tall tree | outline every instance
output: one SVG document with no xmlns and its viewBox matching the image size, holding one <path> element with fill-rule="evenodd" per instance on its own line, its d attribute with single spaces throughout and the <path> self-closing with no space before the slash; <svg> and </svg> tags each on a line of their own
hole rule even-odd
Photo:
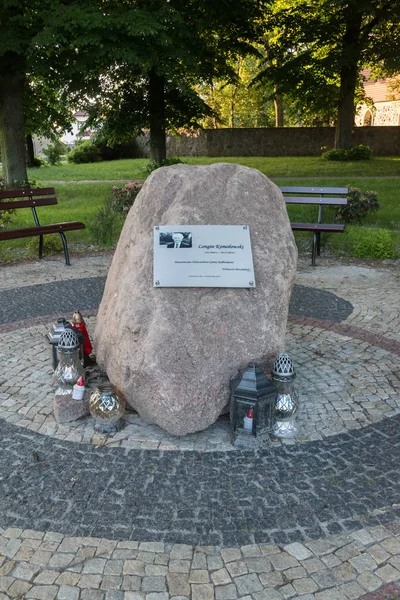
<svg viewBox="0 0 400 600">
<path fill-rule="evenodd" d="M 276 0 L 266 16 L 266 30 L 271 33 L 270 56 L 272 63 L 265 75 L 275 82 L 288 94 L 297 94 L 301 102 L 312 109 L 312 113 L 329 116 L 333 114 L 336 122 L 335 147 L 346 148 L 351 146 L 357 94 L 361 93 L 360 72 L 364 67 L 372 63 L 399 63 L 398 45 L 400 33 L 399 16 L 399 4 L 390 0 L 340 0 L 333 2 L 326 0 Z M 282 57 L 284 52 L 284 62 L 273 59 Z"/>
</svg>

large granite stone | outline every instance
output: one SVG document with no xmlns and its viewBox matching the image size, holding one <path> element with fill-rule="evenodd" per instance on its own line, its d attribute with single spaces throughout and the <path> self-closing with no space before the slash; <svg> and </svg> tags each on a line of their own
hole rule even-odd
<svg viewBox="0 0 400 600">
<path fill-rule="evenodd" d="M 250 360 L 259 363 L 269 371 L 277 354 L 283 351 L 289 301 L 296 269 L 297 252 L 282 194 L 270 180 L 258 171 L 234 164 L 219 163 L 209 166 L 177 165 L 156 170 L 147 180 L 128 215 L 111 265 L 98 315 L 95 336 L 95 350 L 98 363 L 106 370 L 111 381 L 120 388 L 130 405 L 148 422 L 155 423 L 175 435 L 183 435 L 203 429 L 215 421 L 229 400 L 231 382 Z M 249 225 L 252 244 L 256 283 L 256 289 L 178 288 L 154 288 L 152 276 L 153 266 L 153 227 L 157 225 Z"/>
</svg>

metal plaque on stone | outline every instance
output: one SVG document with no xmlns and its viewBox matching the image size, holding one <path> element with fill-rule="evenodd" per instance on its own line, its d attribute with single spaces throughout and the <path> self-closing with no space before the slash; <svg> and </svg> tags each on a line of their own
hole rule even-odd
<svg viewBox="0 0 400 600">
<path fill-rule="evenodd" d="M 202 287 L 251 288 L 255 287 L 254 270 L 249 227 L 245 225 L 235 226 L 227 225 L 223 226 L 211 225 L 168 225 L 154 227 L 154 256 L 153 283 L 154 287 Z"/>
</svg>

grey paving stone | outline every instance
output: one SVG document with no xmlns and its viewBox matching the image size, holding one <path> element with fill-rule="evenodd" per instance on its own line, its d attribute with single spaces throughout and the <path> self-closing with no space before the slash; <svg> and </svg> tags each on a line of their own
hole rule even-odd
<svg viewBox="0 0 400 600">
<path fill-rule="evenodd" d="M 282 552 L 282 553 L 274 555 L 268 556 L 275 570 L 285 570 L 289 568 L 299 566 L 298 560 L 292 556 L 286 553 Z"/>
<path fill-rule="evenodd" d="M 377 577 L 381 578 L 384 582 L 389 583 L 396 580 L 400 579 L 400 572 L 391 565 L 386 565 L 377 569 L 375 573 Z"/>
<path fill-rule="evenodd" d="M 239 596 L 243 596 L 245 595 L 252 594 L 261 590 L 263 586 L 262 585 L 257 575 L 254 573 L 252 574 L 244 575 L 240 577 L 236 577 L 233 582 L 236 584 Z"/>
<path fill-rule="evenodd" d="M 167 578 L 167 583 L 168 589 L 170 596 L 189 596 L 190 592 L 189 575 L 185 573 L 168 573 Z M 201 581 L 197 583 L 202 583 Z"/>
<path fill-rule="evenodd" d="M 57 600 L 79 600 L 80 590 L 80 589 L 76 587 L 66 586 L 61 586 L 58 593 L 57 598 Z"/>
<path fill-rule="evenodd" d="M 189 560 L 170 560 L 169 565 L 169 571 L 172 572 L 183 573 L 187 573 L 190 571 L 190 567 L 191 563 Z"/>
<path fill-rule="evenodd" d="M 105 592 L 102 591 L 97 589 L 83 589 L 81 592 L 80 600 L 104 600 L 105 596 Z"/>
<path fill-rule="evenodd" d="M 226 564 L 226 568 L 231 576 L 233 577 L 237 577 L 248 573 L 248 568 L 246 562 L 243 560 L 237 560 L 239 561 L 234 561 Z"/>
<path fill-rule="evenodd" d="M 5 598 L 24 598 L 30 588 L 31 588 L 32 584 L 26 581 L 16 581 L 7 589 L 7 597 L 5 594 Z"/>
<path fill-rule="evenodd" d="M 245 562 L 247 566 L 249 574 L 253 572 L 258 573 L 269 572 L 271 569 L 271 563 L 269 559 L 265 557 L 260 558 L 245 558 Z"/>
<path fill-rule="evenodd" d="M 191 566 L 192 569 L 207 569 L 207 565 L 206 556 L 204 553 L 199 552 L 195 552 L 193 558 Z M 222 555 L 222 550 L 221 553 Z"/>
<path fill-rule="evenodd" d="M 297 579 L 292 582 L 292 584 L 298 594 L 298 595 L 302 595 L 309 594 L 316 592 L 319 588 L 315 581 L 310 577 L 304 577 L 306 578 Z"/>
<path fill-rule="evenodd" d="M 58 587 L 53 585 L 54 586 L 33 586 L 26 592 L 25 596 L 27 599 L 42 600 L 54 600 L 57 596 L 59 589 Z"/>
<path fill-rule="evenodd" d="M 194 570 L 190 571 L 189 578 L 189 583 L 210 583 L 210 579 L 208 570 L 205 569 L 201 570 L 195 569 L 197 570 Z"/>
<path fill-rule="evenodd" d="M 170 556 L 171 560 L 186 560 L 184 559 L 192 560 L 193 556 L 193 547 L 189 545 L 183 544 L 174 544 L 171 549 Z"/>
<path fill-rule="evenodd" d="M 349 600 L 357 600 L 362 597 L 365 593 L 364 589 L 355 581 L 351 581 L 340 586 L 339 590 L 340 589 L 345 595 Z"/>
<path fill-rule="evenodd" d="M 243 557 L 239 548 L 222 548 L 221 551 L 221 556 L 225 563 L 236 561 L 241 559 Z"/>
<path fill-rule="evenodd" d="M 253 599 L 256 600 L 281 600 L 285 597 L 279 592 L 281 591 L 276 590 L 273 588 L 267 588 L 259 592 L 252 594 Z"/>
<path fill-rule="evenodd" d="M 237 598 L 237 589 L 235 585 L 233 584 L 227 584 L 229 585 L 217 586 L 215 588 L 215 599 L 218 600 L 236 600 Z"/>
<path fill-rule="evenodd" d="M 12 572 L 12 576 L 17 579 L 21 579 L 27 581 L 32 581 L 35 576 L 40 570 L 36 565 L 32 565 L 26 562 L 22 562 L 17 564 L 17 565 Z"/>
<path fill-rule="evenodd" d="M 311 576 L 316 583 L 321 589 L 326 588 L 331 588 L 337 585 L 338 581 L 331 571 L 327 570 L 314 573 Z"/>
<path fill-rule="evenodd" d="M 192 600 L 214 600 L 214 586 L 211 584 L 191 584 Z"/>
<path fill-rule="evenodd" d="M 125 575 L 122 580 L 121 589 L 128 591 L 139 591 L 141 587 L 141 578 L 137 576 L 131 575 Z"/>
<path fill-rule="evenodd" d="M 142 580 L 142 591 L 146 593 L 155 592 L 163 592 L 167 590 L 166 585 L 166 578 L 158 576 L 150 576 L 152 577 L 145 576 Z"/>
<path fill-rule="evenodd" d="M 283 550 L 288 553 L 295 557 L 297 559 L 301 561 L 311 557 L 312 556 L 312 552 L 304 546 L 304 545 L 297 542 L 294 542 L 294 543 L 284 546 Z"/>
<path fill-rule="evenodd" d="M 365 554 L 360 555 L 350 559 L 349 562 L 359 574 L 365 571 L 375 571 L 377 568 L 377 563 L 369 554 L 365 553 Z"/>
<path fill-rule="evenodd" d="M 226 585 L 232 582 L 231 578 L 228 572 L 225 568 L 215 571 L 211 572 L 211 579 L 213 583 L 215 586 L 222 585 Z"/>
</svg>

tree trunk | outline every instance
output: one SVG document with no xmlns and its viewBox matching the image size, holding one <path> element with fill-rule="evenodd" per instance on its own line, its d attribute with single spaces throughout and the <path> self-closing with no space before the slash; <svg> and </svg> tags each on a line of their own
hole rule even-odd
<svg viewBox="0 0 400 600">
<path fill-rule="evenodd" d="M 27 165 L 29 167 L 34 167 L 35 165 L 34 147 L 33 142 L 32 136 L 33 135 L 29 134 L 26 137 L 26 145 Z"/>
<path fill-rule="evenodd" d="M 24 109 L 23 105 L 24 95 L 24 79 L 22 75 L 12 75 L 9 71 L 1 77 L 0 86 L 0 139 L 3 169 L 3 176 L 7 187 L 12 188 L 17 188 L 28 179 L 26 165 L 24 130 Z"/>
<path fill-rule="evenodd" d="M 346 22 L 346 28 L 342 42 L 342 57 L 343 61 L 340 71 L 340 90 L 337 119 L 335 133 L 335 148 L 349 149 L 352 145 L 352 131 L 354 123 L 355 109 L 355 92 L 359 75 L 360 40 L 362 20 L 362 15 L 358 12 L 352 12 L 352 7 L 349 6 Z"/>
<path fill-rule="evenodd" d="M 166 144 L 165 121 L 165 103 L 164 76 L 157 75 L 155 68 L 151 68 L 149 79 L 149 107 L 150 129 L 150 160 L 159 162 L 166 159 Z"/>
<path fill-rule="evenodd" d="M 357 65 L 350 66 L 343 66 L 341 70 L 340 83 L 340 94 L 335 132 L 335 148 L 349 149 L 352 145 L 352 130 L 354 125 L 355 105 L 354 101 L 358 75 L 359 75 Z"/>
<path fill-rule="evenodd" d="M 283 100 L 281 95 L 275 94 L 274 97 L 275 119 L 275 126 L 278 127 L 284 127 L 284 115 Z"/>
</svg>

